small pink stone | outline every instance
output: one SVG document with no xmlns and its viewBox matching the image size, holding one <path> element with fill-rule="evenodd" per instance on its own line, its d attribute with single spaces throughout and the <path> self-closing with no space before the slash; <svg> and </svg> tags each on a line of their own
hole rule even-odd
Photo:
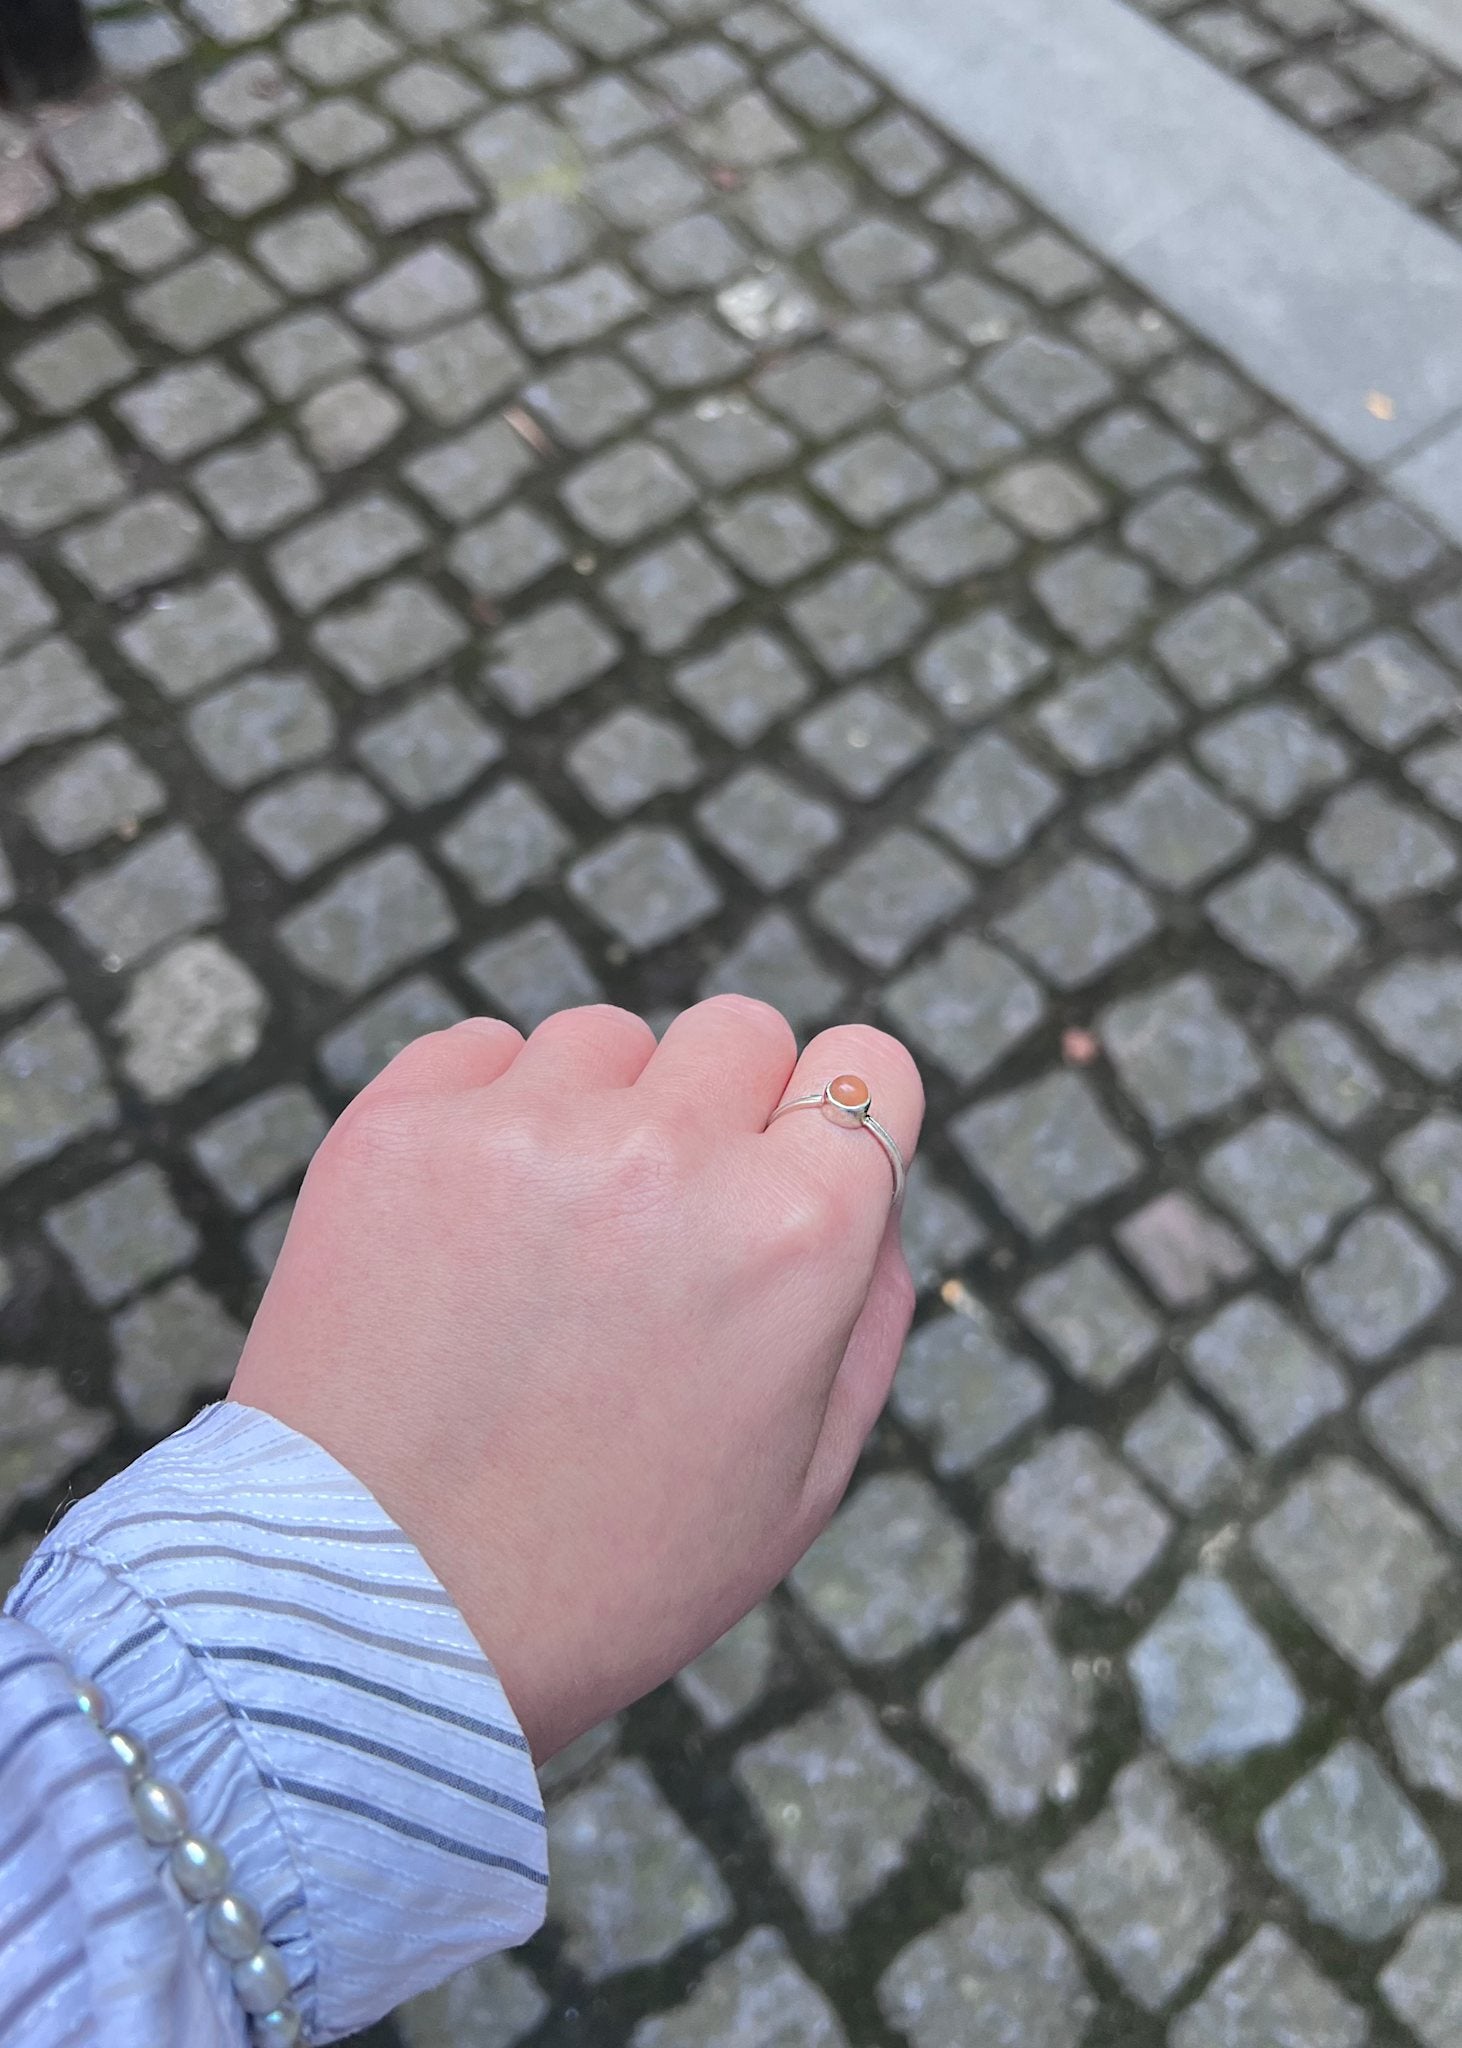
<svg viewBox="0 0 1462 2048">
<path fill-rule="evenodd" d="M 827 1094 L 830 1101 L 842 1107 L 852 1109 L 862 1108 L 869 1100 L 869 1090 L 867 1084 L 859 1077 L 849 1074 L 836 1077 L 828 1086 Z"/>
</svg>

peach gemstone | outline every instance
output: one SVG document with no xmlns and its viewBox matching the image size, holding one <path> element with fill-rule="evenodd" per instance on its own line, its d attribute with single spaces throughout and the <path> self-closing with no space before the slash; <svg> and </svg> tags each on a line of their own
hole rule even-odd
<svg viewBox="0 0 1462 2048">
<path fill-rule="evenodd" d="M 834 1079 L 828 1086 L 827 1093 L 830 1101 L 846 1108 L 861 1108 L 869 1099 L 869 1090 L 866 1083 L 857 1076 L 846 1074 Z"/>
</svg>

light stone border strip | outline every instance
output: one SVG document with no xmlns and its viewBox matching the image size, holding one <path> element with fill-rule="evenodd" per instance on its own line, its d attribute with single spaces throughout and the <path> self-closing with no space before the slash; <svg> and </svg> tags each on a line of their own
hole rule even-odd
<svg viewBox="0 0 1462 2048">
<path fill-rule="evenodd" d="M 1356 460 L 1385 472 L 1393 487 L 1462 543 L 1462 245 L 1357 172 L 1251 92 L 1118 0 L 796 0 L 804 16 L 1034 199 L 1036 203 Z"/>
<path fill-rule="evenodd" d="M 1364 11 L 1427 49 L 1447 63 L 1462 68 L 1462 7 L 1457 0 L 1359 0 Z"/>
</svg>

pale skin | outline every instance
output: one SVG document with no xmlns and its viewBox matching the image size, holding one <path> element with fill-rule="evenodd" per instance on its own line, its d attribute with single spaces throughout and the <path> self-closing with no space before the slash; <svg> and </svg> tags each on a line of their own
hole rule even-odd
<svg viewBox="0 0 1462 2048">
<path fill-rule="evenodd" d="M 658 1043 L 642 1020 L 606 1005 L 559 1012 L 525 1038 L 506 1022 L 476 1018 L 412 1043 L 341 1115 L 313 1161 L 230 1393 L 316 1439 L 368 1486 L 430 1562 L 496 1669 L 538 1761 L 675 1673 L 767 1594 L 827 1524 L 887 1395 L 912 1312 L 913 1290 L 892 1213 L 890 1165 L 875 1138 L 804 1109 L 766 1126 L 777 1105 L 850 1073 L 868 1082 L 875 1114 L 910 1159 L 922 1120 L 923 1094 L 912 1057 L 889 1035 L 855 1024 L 824 1031 L 798 1056 L 790 1026 L 768 1005 L 727 995 L 684 1011 Z"/>
</svg>

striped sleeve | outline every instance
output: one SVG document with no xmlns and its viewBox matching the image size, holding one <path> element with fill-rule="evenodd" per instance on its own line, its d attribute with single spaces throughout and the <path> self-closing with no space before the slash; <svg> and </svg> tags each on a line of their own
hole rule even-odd
<svg viewBox="0 0 1462 2048">
<path fill-rule="evenodd" d="M 0 1621 L 0 2040 L 48 2048 L 95 2041 L 113 2048 L 224 2048 L 246 2039 L 228 1981 L 136 1830 L 116 1766 L 69 1701 L 67 1670 L 104 1686 L 115 1721 L 147 1739 L 158 1771 L 183 1789 L 195 1827 L 219 1840 L 284 1959 L 310 2041 L 336 2040 L 483 1955 L 528 1939 L 543 1919 L 547 1882 L 544 1817 L 529 1749 L 494 1672 L 426 1562 L 361 1484 L 316 1444 L 257 1410 L 221 1402 L 70 1511 L 29 1561 Z"/>
</svg>

